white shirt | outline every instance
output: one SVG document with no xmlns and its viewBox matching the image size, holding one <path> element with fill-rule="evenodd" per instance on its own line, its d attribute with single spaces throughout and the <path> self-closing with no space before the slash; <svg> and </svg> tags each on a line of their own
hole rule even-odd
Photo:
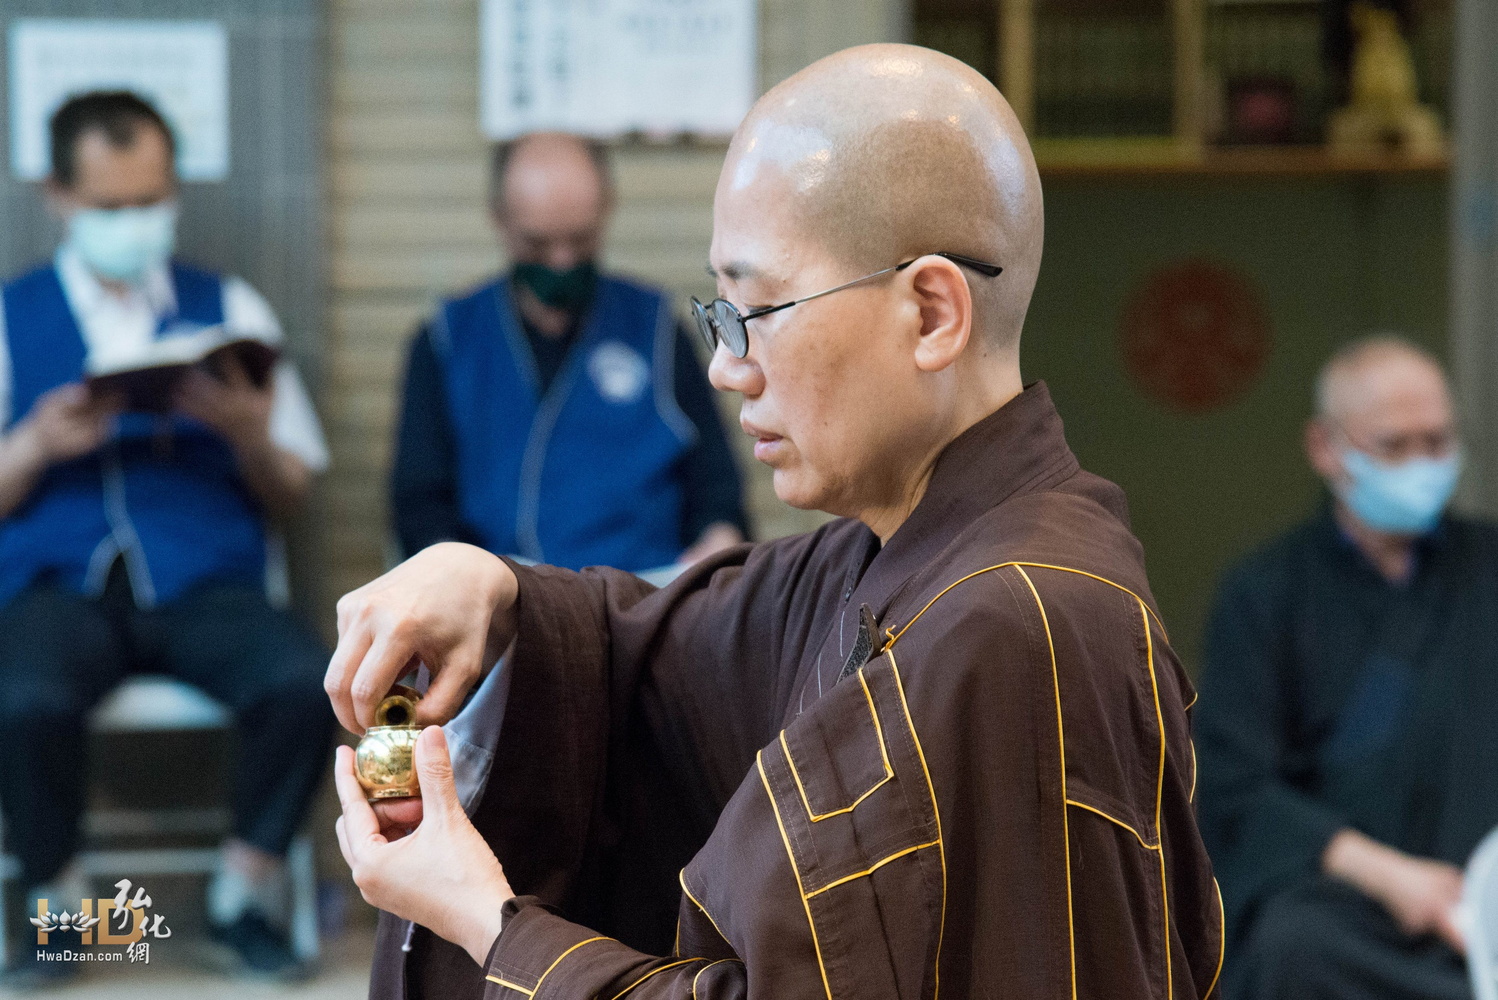
<svg viewBox="0 0 1498 1000">
<path fill-rule="evenodd" d="M 66 245 L 56 254 L 55 263 L 65 296 L 91 359 L 129 359 L 140 354 L 154 339 L 161 318 L 175 310 L 174 289 L 166 265 L 153 270 L 122 296 L 105 287 Z M 294 366 L 284 358 L 277 364 L 273 377 L 273 395 L 268 434 L 275 444 L 297 456 L 314 474 L 326 470 L 329 459 L 323 432 L 304 384 Z M 278 346 L 284 342 L 283 331 L 271 307 L 253 287 L 238 277 L 226 277 L 223 281 L 224 326 L 237 335 L 253 337 Z M 13 392 L 12 366 L 4 324 L 4 311 L 0 308 L 0 428 L 10 423 Z"/>
</svg>

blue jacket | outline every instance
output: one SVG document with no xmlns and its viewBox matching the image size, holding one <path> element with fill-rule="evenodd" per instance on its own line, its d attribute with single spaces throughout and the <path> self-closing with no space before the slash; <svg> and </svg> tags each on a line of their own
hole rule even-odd
<svg viewBox="0 0 1498 1000">
<path fill-rule="evenodd" d="M 445 371 L 446 394 L 457 445 L 458 495 L 463 517 L 490 550 L 573 568 L 597 563 L 635 571 L 669 564 L 679 556 L 683 497 L 677 466 L 696 438 L 696 429 L 675 404 L 672 376 L 676 331 L 669 304 L 660 292 L 616 278 L 601 278 L 595 296 L 561 371 L 543 397 L 539 392 L 532 357 L 505 278 L 442 305 L 433 330 Z"/>
<path fill-rule="evenodd" d="M 0 607 L 7 603 L 45 572 L 76 593 L 99 594 L 116 555 L 123 554 L 137 603 L 147 607 L 173 599 L 201 580 L 230 578 L 259 582 L 264 577 L 265 537 L 262 510 L 240 477 L 231 448 L 220 436 L 187 417 L 126 413 L 119 417 L 114 435 L 96 452 L 49 468 L 24 503 L 0 522 Z M 83 378 L 86 347 L 54 267 L 48 265 L 14 280 L 0 290 L 12 368 L 11 424 L 22 420 L 45 391 Z M 210 326 L 224 320 L 220 276 L 173 263 L 172 277 L 178 309 L 173 319 Z"/>
</svg>

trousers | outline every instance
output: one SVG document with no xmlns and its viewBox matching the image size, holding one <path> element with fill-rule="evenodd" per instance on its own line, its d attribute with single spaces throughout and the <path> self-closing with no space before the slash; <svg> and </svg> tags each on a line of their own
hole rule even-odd
<svg viewBox="0 0 1498 1000">
<path fill-rule="evenodd" d="M 1267 899 L 1249 930 L 1241 952 L 1230 957 L 1223 974 L 1224 996 L 1230 1000 L 1470 1000 L 1472 993 L 1463 959 L 1444 944 L 1432 937 L 1409 939 L 1378 903 L 1345 884 L 1324 877 Z"/>
<path fill-rule="evenodd" d="M 13 754 L 0 793 L 8 849 L 20 859 L 22 883 L 29 889 L 54 878 L 77 851 L 87 790 L 85 759 L 88 713 L 130 673 L 165 673 L 193 685 L 228 707 L 238 723 L 238 748 L 232 796 L 233 828 L 237 838 L 274 855 L 284 855 L 331 759 L 334 716 L 321 683 L 329 653 L 293 615 L 270 605 L 260 587 L 244 582 L 207 582 L 167 605 L 146 609 L 136 607 L 122 563 L 116 563 L 101 597 L 81 596 L 43 577 L 0 611 L 0 727 Z M 190 774 L 192 762 L 171 762 Z"/>
</svg>

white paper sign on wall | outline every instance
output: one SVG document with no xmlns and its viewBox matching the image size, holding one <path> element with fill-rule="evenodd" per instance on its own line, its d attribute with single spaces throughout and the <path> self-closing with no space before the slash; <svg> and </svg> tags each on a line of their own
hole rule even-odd
<svg viewBox="0 0 1498 1000">
<path fill-rule="evenodd" d="M 731 134 L 754 101 L 757 82 L 757 6 L 755 0 L 483 0 L 481 15 L 480 118 L 485 136 L 504 139 L 534 129 L 560 129 L 601 137 L 637 132 L 656 137 L 685 133 L 712 136 Z"/>
<path fill-rule="evenodd" d="M 39 180 L 50 171 L 48 125 L 51 115 L 68 97 L 92 90 L 128 89 L 150 100 L 170 123 L 178 141 L 178 175 L 189 181 L 222 181 L 229 173 L 228 74 L 228 38 L 223 24 L 210 21 L 22 18 L 11 22 L 8 35 L 10 149 L 12 173 L 21 180 Z"/>
</svg>

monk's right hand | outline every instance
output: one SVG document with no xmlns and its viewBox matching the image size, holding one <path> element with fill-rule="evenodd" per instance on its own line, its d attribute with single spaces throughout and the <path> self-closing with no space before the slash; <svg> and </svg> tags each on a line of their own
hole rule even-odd
<svg viewBox="0 0 1498 1000">
<path fill-rule="evenodd" d="M 372 582 L 348 594 L 337 603 L 339 641 L 326 672 L 324 686 L 341 725 L 357 735 L 373 724 L 375 708 L 399 679 L 418 662 L 426 664 L 433 681 L 418 707 L 416 723 L 423 726 L 444 724 L 458 712 L 468 691 L 506 648 L 514 632 L 514 608 L 519 585 L 508 565 L 487 551 L 471 545 L 448 542 L 430 546 Z"/>
</svg>

